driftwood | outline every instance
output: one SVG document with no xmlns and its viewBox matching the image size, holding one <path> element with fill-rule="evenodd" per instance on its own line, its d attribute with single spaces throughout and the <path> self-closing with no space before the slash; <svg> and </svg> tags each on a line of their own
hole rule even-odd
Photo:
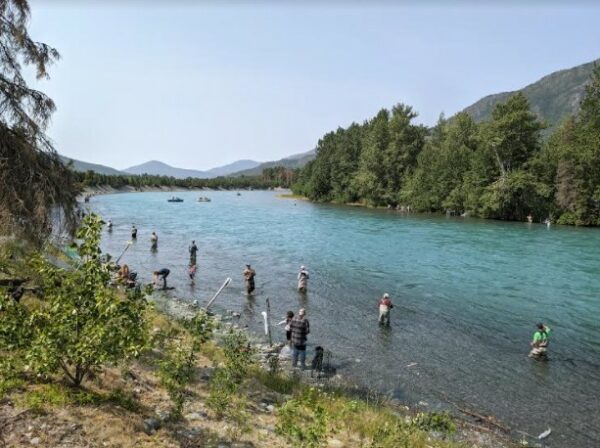
<svg viewBox="0 0 600 448">
<path fill-rule="evenodd" d="M 458 411 L 467 416 L 475 418 L 477 422 L 487 424 L 506 433 L 510 433 L 512 429 L 497 422 L 495 418 L 491 416 L 486 416 L 462 407 L 457 404 L 451 400 L 449 398 L 445 393 L 441 393 L 445 401 L 455 407 Z"/>
<path fill-rule="evenodd" d="M 469 410 L 460 407 L 453 403 L 456 408 L 462 413 L 469 416 L 474 417 L 477 421 L 486 423 L 508 433 L 510 432 L 510 428 L 507 427 L 498 423 L 493 417 L 489 416 L 485 416 Z"/>
<path fill-rule="evenodd" d="M 30 279 L 24 278 L 0 278 L 0 286 L 7 286 L 9 287 L 14 286 L 18 286 L 28 281 Z"/>
</svg>

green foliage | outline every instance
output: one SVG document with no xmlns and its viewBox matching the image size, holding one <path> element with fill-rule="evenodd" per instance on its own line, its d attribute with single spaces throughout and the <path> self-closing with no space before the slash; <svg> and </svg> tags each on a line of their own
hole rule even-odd
<svg viewBox="0 0 600 448">
<path fill-rule="evenodd" d="M 330 419 L 328 412 L 321 402 L 320 398 L 320 393 L 314 389 L 309 389 L 303 394 L 296 398 L 289 400 L 278 410 L 276 430 L 277 433 L 284 436 L 295 446 L 306 448 L 315 448 L 323 446 L 330 430 L 328 423 Z"/>
<path fill-rule="evenodd" d="M 575 115 L 579 108 L 578 100 L 584 92 L 595 64 L 591 62 L 574 67 L 570 69 L 557 71 L 535 82 L 520 90 L 528 99 L 534 111 L 538 114 L 540 118 L 552 127 L 559 126 L 566 116 Z M 472 116 L 476 122 L 480 122 L 489 120 L 496 105 L 505 101 L 516 92 L 506 92 L 487 96 L 463 110 Z"/>
<path fill-rule="evenodd" d="M 2 375 L 0 381 L 0 399 L 3 399 L 5 395 L 16 389 L 22 388 L 25 384 L 25 381 L 21 379 L 10 376 L 10 377 L 6 376 L 4 371 L 0 368 L 0 375 Z"/>
<path fill-rule="evenodd" d="M 440 413 L 432 412 L 430 413 L 418 413 L 415 417 L 411 419 L 411 426 L 412 426 L 424 431 L 436 431 L 449 434 L 456 432 L 456 426 L 448 413 Z"/>
<path fill-rule="evenodd" d="M 269 389 L 279 393 L 288 395 L 291 394 L 302 385 L 298 376 L 290 376 L 280 373 L 274 373 L 261 369 L 256 372 L 256 377 L 263 385 Z"/>
<path fill-rule="evenodd" d="M 186 396 L 186 387 L 190 382 L 193 376 L 196 357 L 196 352 L 192 344 L 188 345 L 183 344 L 180 340 L 175 340 L 170 346 L 165 355 L 164 359 L 159 362 L 159 374 L 161 383 L 166 389 L 173 404 L 171 416 L 173 420 L 177 420 L 181 417 Z"/>
<path fill-rule="evenodd" d="M 182 179 L 166 176 L 144 174 L 140 175 L 114 175 L 104 174 L 93 171 L 81 172 L 71 171 L 70 175 L 74 176 L 81 187 L 110 186 L 114 188 L 129 186 L 136 188 L 168 186 L 169 187 L 192 188 L 231 189 L 246 189 L 250 188 L 261 189 L 280 187 L 288 188 L 294 183 L 299 170 L 277 166 L 264 169 L 260 175 L 252 176 L 220 177 L 209 179 L 190 178 Z"/>
<path fill-rule="evenodd" d="M 600 225 L 600 65 L 593 69 L 591 82 L 587 86 L 579 114 L 566 120 L 545 142 L 540 135 L 545 126 L 531 110 L 527 97 L 522 92 L 507 96 L 492 109 L 487 120 L 476 124 L 467 113 L 460 113 L 448 121 L 443 118 L 430 130 L 411 124 L 416 115 L 409 106 L 398 105 L 390 112 L 384 109 L 371 120 L 326 134 L 318 143 L 317 157 L 299 172 L 293 191 L 316 201 L 357 202 L 376 206 L 397 205 L 419 211 L 442 212 L 508 220 L 526 220 L 530 214 L 537 223 L 556 216 L 561 224 Z"/>
<path fill-rule="evenodd" d="M 62 222 L 72 231 L 75 221 L 76 199 L 77 192 L 72 173 L 61 162 L 44 132 L 55 108 L 54 102 L 41 91 L 31 88 L 22 72 L 23 65 L 33 69 L 37 78 L 47 78 L 49 66 L 60 58 L 57 50 L 46 44 L 34 41 L 27 31 L 30 10 L 27 0 L 2 0 L 0 4 L 0 111 L 0 176 L 2 183 L 2 193 L 0 197 L 0 232 L 5 235 L 18 235 L 39 244 L 51 233 L 52 215 L 57 209 L 62 211 Z"/>
<path fill-rule="evenodd" d="M 193 342 L 197 345 L 196 350 L 199 350 L 201 345 L 212 339 L 213 332 L 217 325 L 217 322 L 209 315 L 204 310 L 200 310 L 190 321 L 185 323 L 186 327 L 193 337 Z"/>
<path fill-rule="evenodd" d="M 20 399 L 20 406 L 31 410 L 35 412 L 40 412 L 48 408 L 53 407 L 64 406 L 72 402 L 69 391 L 64 386 L 56 384 L 44 384 L 26 392 Z"/>
<path fill-rule="evenodd" d="M 230 404 L 232 395 L 237 391 L 237 385 L 232 381 L 228 371 L 221 368 L 216 368 L 211 379 L 210 386 L 210 392 L 206 402 L 207 406 L 212 410 L 219 419 L 224 417 Z"/>
<path fill-rule="evenodd" d="M 166 350 L 165 357 L 159 363 L 159 374 L 162 386 L 166 388 L 173 404 L 171 419 L 176 420 L 181 417 L 186 397 L 186 388 L 193 378 L 197 355 L 203 344 L 211 339 L 216 324 L 214 319 L 201 309 L 191 320 L 184 323 L 191 336 L 191 341 L 186 342 L 179 338 L 174 338 L 175 334 L 171 333 L 171 339 L 169 343 L 163 346 Z M 159 343 L 164 344 L 165 340 L 161 338 Z"/>
<path fill-rule="evenodd" d="M 225 338 L 223 342 L 223 347 L 224 360 L 222 365 L 216 366 L 215 371 L 211 379 L 209 396 L 207 400 L 207 405 L 216 415 L 219 419 L 225 416 L 232 410 L 232 397 L 236 395 L 245 380 L 247 379 L 249 370 L 252 366 L 252 350 L 245 334 L 238 331 L 231 331 Z"/>
<path fill-rule="evenodd" d="M 14 301 L 8 293 L 0 293 L 0 311 L 1 315 L 0 322 L 0 350 L 14 351 L 21 350 L 29 346 L 33 332 L 29 324 L 30 314 L 27 308 L 21 304 Z"/>
<path fill-rule="evenodd" d="M 114 364 L 139 355 L 146 345 L 148 338 L 147 323 L 143 317 L 147 305 L 139 290 L 128 291 L 127 297 L 120 296 L 116 290 L 109 286 L 111 274 L 109 266 L 101 260 L 99 247 L 102 224 L 100 217 L 92 214 L 86 217 L 76 236 L 80 239 L 77 250 L 82 260 L 71 270 L 58 269 L 40 257 L 35 258 L 32 262 L 43 280 L 45 303 L 40 309 L 31 312 L 29 323 L 32 332 L 31 343 L 27 353 L 27 361 L 36 372 L 47 374 L 62 371 L 75 386 L 79 386 L 90 374 L 105 364 Z"/>
<path fill-rule="evenodd" d="M 225 360 L 225 367 L 230 373 L 234 382 L 240 384 L 247 375 L 248 370 L 252 364 L 253 351 L 246 335 L 240 331 L 231 331 L 225 338 L 223 342 L 223 349 Z"/>
</svg>

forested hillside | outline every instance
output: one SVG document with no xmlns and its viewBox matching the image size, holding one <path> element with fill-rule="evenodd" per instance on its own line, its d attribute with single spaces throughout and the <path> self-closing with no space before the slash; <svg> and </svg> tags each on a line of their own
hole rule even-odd
<svg viewBox="0 0 600 448">
<path fill-rule="evenodd" d="M 594 61 L 568 69 L 555 72 L 548 75 L 518 91 L 500 93 L 487 96 L 468 107 L 464 109 L 476 122 L 484 121 L 490 119 L 493 110 L 496 105 L 505 101 L 511 96 L 518 92 L 522 92 L 528 99 L 532 111 L 549 126 L 543 132 L 547 134 L 566 117 L 576 114 L 585 92 L 585 86 L 589 82 L 594 66 Z"/>
<path fill-rule="evenodd" d="M 265 162 L 255 167 L 235 172 L 231 176 L 256 176 L 261 174 L 266 169 L 281 167 L 289 169 L 295 169 L 304 167 L 307 163 L 315 158 L 315 151 L 312 150 L 307 152 L 290 156 L 276 161 Z"/>
<path fill-rule="evenodd" d="M 72 164 L 71 167 L 74 171 L 83 172 L 89 171 L 93 171 L 97 173 L 109 175 L 121 175 L 125 174 L 125 173 L 105 165 L 91 163 L 69 158 L 64 156 L 59 156 L 63 164 L 67 165 Z"/>
<path fill-rule="evenodd" d="M 560 223 L 582 225 L 600 225 L 600 66 L 596 66 L 578 112 L 570 117 L 545 140 L 540 136 L 545 125 L 532 110 L 527 97 L 520 91 L 493 107 L 490 118 L 478 123 L 465 111 L 448 121 L 443 119 L 431 130 L 413 122 L 417 115 L 410 106 L 399 104 L 390 111 L 383 109 L 370 120 L 328 133 L 318 142 L 317 157 L 302 170 L 293 190 L 316 201 L 357 202 L 375 206 L 405 206 L 417 211 L 445 212 L 508 220 L 525 220 L 530 213 L 537 222 L 549 217 Z"/>
</svg>

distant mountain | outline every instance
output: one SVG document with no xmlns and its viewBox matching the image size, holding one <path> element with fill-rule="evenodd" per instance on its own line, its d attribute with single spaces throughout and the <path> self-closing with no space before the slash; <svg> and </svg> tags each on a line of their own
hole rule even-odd
<svg viewBox="0 0 600 448">
<path fill-rule="evenodd" d="M 520 91 L 526 95 L 529 100 L 532 109 L 539 117 L 547 122 L 551 128 L 558 124 L 567 117 L 577 112 L 584 94 L 585 86 L 589 81 L 594 65 L 594 61 L 568 69 L 554 72 L 529 85 L 518 91 L 506 92 L 486 96 L 464 110 L 476 121 L 483 121 L 489 118 L 493 109 L 497 104 L 505 101 L 510 96 Z M 551 131 L 547 128 L 546 132 Z"/>
<path fill-rule="evenodd" d="M 210 177 L 226 176 L 230 174 L 235 173 L 239 171 L 252 169 L 260 165 L 262 163 L 257 161 L 249 160 L 238 160 L 238 161 L 219 167 L 213 168 L 207 171 L 210 175 Z"/>
<path fill-rule="evenodd" d="M 297 154 L 275 161 L 261 163 L 253 168 L 240 171 L 230 174 L 233 176 L 251 176 L 260 175 L 263 169 L 278 166 L 282 166 L 293 169 L 302 167 L 312 160 L 316 157 L 316 150 L 312 150 L 304 153 Z"/>
<path fill-rule="evenodd" d="M 178 178 L 185 178 L 189 177 L 198 178 L 208 178 L 208 173 L 204 171 L 194 170 L 190 169 L 176 168 L 159 161 L 152 160 L 142 164 L 130 167 L 122 171 L 130 174 L 139 175 L 145 174 L 167 176 Z"/>
<path fill-rule="evenodd" d="M 156 160 L 152 160 L 143 164 L 131 167 L 124 170 L 127 173 L 137 175 L 145 174 L 169 176 L 182 179 L 187 177 L 200 178 L 214 178 L 220 176 L 226 176 L 238 171 L 243 170 L 250 169 L 260 165 L 260 162 L 249 160 L 240 160 L 230 164 L 204 171 L 189 169 L 177 168 Z"/>
<path fill-rule="evenodd" d="M 75 171 L 83 172 L 90 171 L 90 170 L 100 174 L 111 175 L 122 175 L 126 173 L 104 165 L 90 163 L 81 161 L 63 156 L 59 156 L 63 163 L 66 164 L 73 162 L 72 166 Z"/>
</svg>

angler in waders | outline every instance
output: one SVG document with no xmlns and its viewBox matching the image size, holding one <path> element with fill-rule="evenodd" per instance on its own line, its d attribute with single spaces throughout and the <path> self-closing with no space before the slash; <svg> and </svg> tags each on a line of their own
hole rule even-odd
<svg viewBox="0 0 600 448">
<path fill-rule="evenodd" d="M 550 328 L 542 323 L 537 323 L 537 329 L 534 334 L 532 342 L 530 344 L 532 348 L 529 354 L 529 357 L 539 359 L 546 359 L 548 355 L 547 354 L 547 348 L 549 344 L 549 340 Z"/>
<path fill-rule="evenodd" d="M 247 264 L 245 269 L 243 272 L 243 274 L 245 281 L 246 290 L 248 295 L 252 294 L 255 289 L 255 279 L 256 273 L 254 269 L 252 269 L 250 264 Z"/>
<path fill-rule="evenodd" d="M 198 248 L 194 240 L 192 243 L 189 249 L 190 260 L 189 263 L 190 266 L 195 266 L 197 263 L 197 254 Z"/>
<path fill-rule="evenodd" d="M 309 278 L 309 274 L 308 272 L 305 268 L 305 266 L 301 266 L 300 270 L 298 274 L 298 291 L 301 293 L 306 293 L 307 289 L 307 283 Z"/>
</svg>

